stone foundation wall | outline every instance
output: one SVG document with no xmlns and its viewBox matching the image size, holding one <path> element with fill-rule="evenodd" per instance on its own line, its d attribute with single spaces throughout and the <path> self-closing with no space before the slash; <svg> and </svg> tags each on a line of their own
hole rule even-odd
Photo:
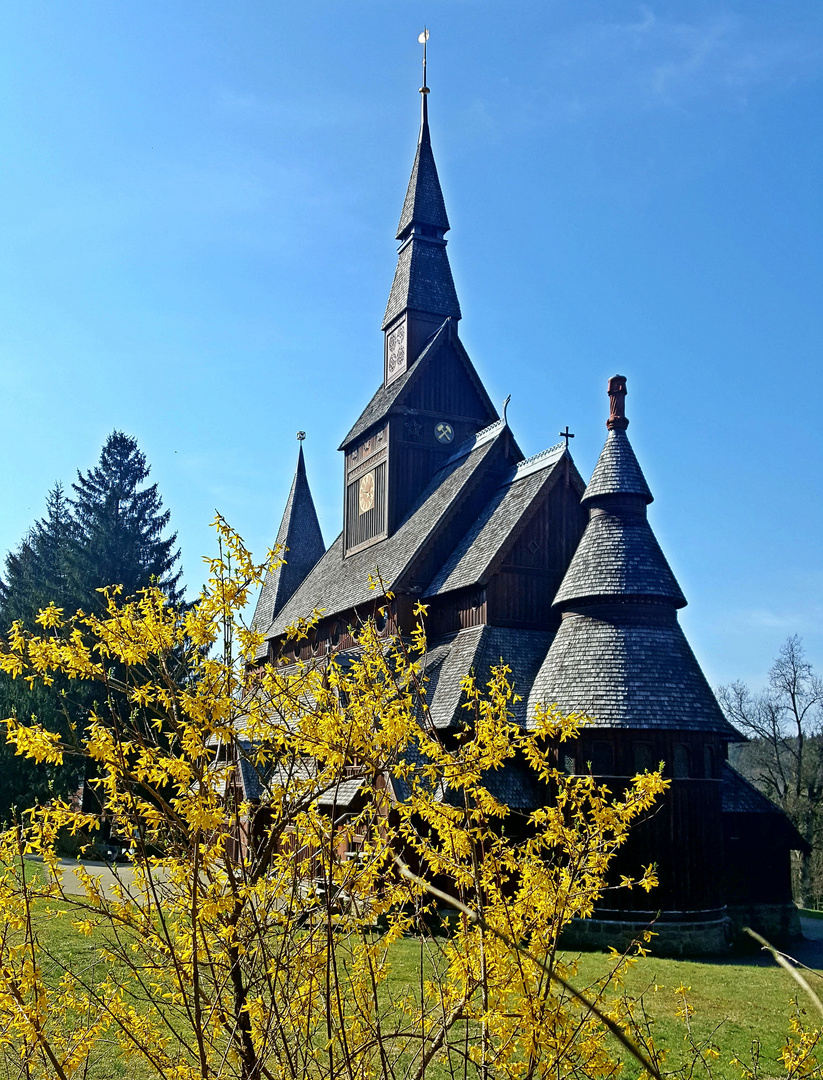
<svg viewBox="0 0 823 1080">
<path fill-rule="evenodd" d="M 743 927 L 747 925 L 774 944 L 803 937 L 797 908 L 793 903 L 779 904 L 728 905 L 728 912 L 732 937 L 736 944 L 754 944 L 743 932 Z"/>
<path fill-rule="evenodd" d="M 730 923 L 728 918 L 723 917 L 708 921 L 656 922 L 651 929 L 655 935 L 648 946 L 655 955 L 676 957 L 714 955 L 728 951 L 730 940 Z M 606 949 L 613 947 L 622 951 L 634 940 L 641 938 L 642 934 L 649 926 L 648 921 L 638 922 L 597 919 L 576 920 L 564 930 L 560 942 L 562 949 Z"/>
</svg>

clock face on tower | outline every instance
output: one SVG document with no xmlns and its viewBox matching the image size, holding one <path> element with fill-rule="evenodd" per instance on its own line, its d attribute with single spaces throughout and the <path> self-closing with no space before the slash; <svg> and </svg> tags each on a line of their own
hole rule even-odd
<svg viewBox="0 0 823 1080">
<path fill-rule="evenodd" d="M 454 431 L 451 425 L 446 422 L 440 422 L 435 425 L 434 433 L 438 442 L 445 444 L 452 443 L 454 436 Z"/>
<path fill-rule="evenodd" d="M 361 477 L 359 483 L 358 495 L 359 505 L 359 512 L 362 514 L 374 508 L 375 494 L 375 478 L 374 469 Z"/>
</svg>

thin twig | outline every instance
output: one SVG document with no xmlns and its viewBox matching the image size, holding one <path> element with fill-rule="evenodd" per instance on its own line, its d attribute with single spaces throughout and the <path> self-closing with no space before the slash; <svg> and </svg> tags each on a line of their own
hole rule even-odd
<svg viewBox="0 0 823 1080">
<path fill-rule="evenodd" d="M 777 963 L 786 970 L 789 974 L 807 994 L 819 1012 L 823 1017 L 823 1003 L 808 982 L 792 964 L 786 956 L 774 947 L 762 936 L 747 926 L 742 929 L 765 949 L 771 953 Z"/>
</svg>

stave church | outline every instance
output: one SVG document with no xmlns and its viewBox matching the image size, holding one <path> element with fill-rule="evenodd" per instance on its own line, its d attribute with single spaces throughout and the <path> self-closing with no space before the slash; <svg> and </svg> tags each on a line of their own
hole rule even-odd
<svg viewBox="0 0 823 1080">
<path fill-rule="evenodd" d="M 627 435 L 626 376 L 610 378 L 604 399 L 605 443 L 589 483 L 580 476 L 565 440 L 525 459 L 504 414 L 498 415 L 459 337 L 461 309 L 449 264 L 446 235 L 450 227 L 432 149 L 424 78 L 421 122 L 414 161 L 397 231 L 397 263 L 383 319 L 383 358 L 374 357 L 377 389 L 339 446 L 343 459 L 342 531 L 326 549 L 310 491 L 302 445 L 277 540 L 288 561 L 268 574 L 257 603 L 252 627 L 266 637 L 258 662 L 304 662 L 357 647 L 352 629 L 376 610 L 368 578 L 377 566 L 391 600 L 381 631 L 387 635 L 410 633 L 418 600 L 428 606 L 426 666 L 431 717 L 445 738 L 460 724 L 461 680 L 472 671 L 482 684 L 491 665 L 505 659 L 520 698 L 516 720 L 526 727 L 539 701 L 592 718 L 577 744 L 563 744 L 561 765 L 567 773 L 590 772 L 614 787 L 662 760 L 672 783 L 658 810 L 636 826 L 617 869 L 629 873 L 656 861 L 660 883 L 651 895 L 623 890 L 607 894 L 594 917 L 570 928 L 569 944 L 620 944 L 655 922 L 655 951 L 675 955 L 720 953 L 746 924 L 777 940 L 800 932 L 790 882 L 790 854 L 805 844 L 786 817 L 727 763 L 727 745 L 742 738 L 723 715 L 678 622 L 678 610 L 687 602 L 654 535 L 647 513 L 653 497 Z M 534 809 L 541 792 L 512 766 L 498 778 L 495 794 L 521 813 Z M 306 641 L 287 640 L 286 627 L 316 608 L 325 613 Z M 357 809 L 357 781 L 336 795 L 337 813 Z"/>
</svg>

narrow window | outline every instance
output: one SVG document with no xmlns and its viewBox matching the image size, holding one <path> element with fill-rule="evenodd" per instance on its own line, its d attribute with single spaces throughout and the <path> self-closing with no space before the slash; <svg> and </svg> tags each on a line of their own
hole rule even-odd
<svg viewBox="0 0 823 1080">
<path fill-rule="evenodd" d="M 633 749 L 634 768 L 635 774 L 653 771 L 655 767 L 654 756 L 652 746 L 647 743 L 635 743 Z"/>
<path fill-rule="evenodd" d="M 709 779 L 714 779 L 716 774 L 715 757 L 715 753 L 714 748 L 707 743 L 704 747 L 704 776 Z"/>
<path fill-rule="evenodd" d="M 598 740 L 591 743 L 591 769 L 592 775 L 599 776 L 609 776 L 614 775 L 614 750 L 613 745 L 609 742 Z"/>
<path fill-rule="evenodd" d="M 673 750 L 673 774 L 675 778 L 687 778 L 691 775 L 690 760 L 690 755 L 688 747 L 683 744 L 675 744 Z"/>
</svg>

